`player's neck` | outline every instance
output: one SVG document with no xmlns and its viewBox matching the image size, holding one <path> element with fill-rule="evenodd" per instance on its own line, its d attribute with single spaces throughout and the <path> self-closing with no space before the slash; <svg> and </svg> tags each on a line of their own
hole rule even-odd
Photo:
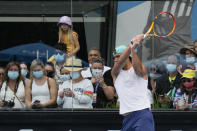
<svg viewBox="0 0 197 131">
<path fill-rule="evenodd" d="M 132 66 L 131 62 L 126 62 L 124 68 L 123 66 L 123 70 L 129 70 Z"/>
</svg>

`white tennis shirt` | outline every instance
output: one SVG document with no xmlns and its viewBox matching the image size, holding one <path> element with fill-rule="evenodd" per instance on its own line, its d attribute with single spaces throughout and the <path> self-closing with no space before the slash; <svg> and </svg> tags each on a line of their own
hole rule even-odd
<svg viewBox="0 0 197 131">
<path fill-rule="evenodd" d="M 150 108 L 150 102 L 147 93 L 148 80 L 146 80 L 143 78 L 137 75 L 134 70 L 132 66 L 129 70 L 121 70 L 118 76 L 115 81 L 114 86 L 115 84 L 116 91 L 118 95 L 120 103 L 120 114 L 123 114 L 140 110 L 147 108 Z"/>
</svg>

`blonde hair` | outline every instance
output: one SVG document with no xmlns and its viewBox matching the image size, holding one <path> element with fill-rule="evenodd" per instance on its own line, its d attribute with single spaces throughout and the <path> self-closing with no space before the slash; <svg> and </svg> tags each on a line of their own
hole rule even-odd
<svg viewBox="0 0 197 131">
<path fill-rule="evenodd" d="M 30 79 L 33 79 L 33 71 L 36 66 L 41 66 L 41 67 L 43 70 L 43 74 L 46 75 L 46 73 L 43 62 L 40 60 L 35 59 L 35 60 L 32 61 L 30 68 Z"/>
<path fill-rule="evenodd" d="M 59 37 L 60 42 L 62 42 L 60 38 L 64 35 L 65 35 L 65 38 L 66 36 L 69 43 L 73 43 L 73 31 L 69 26 L 67 33 L 63 33 L 62 29 L 61 28 L 60 26 L 59 29 L 59 33 L 58 31 Z"/>
</svg>

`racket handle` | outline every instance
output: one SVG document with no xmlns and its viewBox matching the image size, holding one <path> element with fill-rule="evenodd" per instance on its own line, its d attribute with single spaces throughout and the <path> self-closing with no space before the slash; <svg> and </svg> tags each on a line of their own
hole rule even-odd
<svg viewBox="0 0 197 131">
<path fill-rule="evenodd" d="M 136 51 L 136 53 L 139 47 L 139 45 L 137 45 L 135 49 Z M 133 41 L 131 39 L 131 45 L 133 45 Z"/>
<path fill-rule="evenodd" d="M 144 38 L 148 37 L 147 36 L 147 34 L 144 34 Z"/>
</svg>

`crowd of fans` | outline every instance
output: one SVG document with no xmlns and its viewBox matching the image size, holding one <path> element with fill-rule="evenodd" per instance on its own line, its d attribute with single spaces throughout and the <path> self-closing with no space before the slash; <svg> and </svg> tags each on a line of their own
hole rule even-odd
<svg viewBox="0 0 197 131">
<path fill-rule="evenodd" d="M 22 62 L 20 63 L 13 61 L 8 63 L 5 68 L 0 67 L 0 108 L 30 108 L 34 109 L 51 108 L 65 108 L 69 109 L 74 108 L 119 108 L 119 101 L 114 86 L 114 82 L 111 73 L 111 67 L 106 66 L 103 58 L 101 58 L 101 52 L 96 48 L 92 48 L 88 53 L 88 63 L 76 57 L 76 55 L 80 48 L 78 40 L 78 34 L 71 29 L 72 22 L 69 17 L 63 16 L 58 23 L 59 31 L 59 43 L 53 47 L 58 51 L 48 59 L 47 64 L 38 59 L 32 61 L 29 69 L 26 63 Z M 151 103 L 152 109 L 173 109 L 182 110 L 186 109 L 197 108 L 197 58 L 196 60 L 197 52 L 197 41 L 194 41 L 194 43 L 185 45 L 178 53 L 167 56 L 167 59 L 158 60 L 154 60 L 146 66 L 148 77 L 148 81 L 147 94 Z M 115 53 L 113 53 L 114 61 L 115 62 L 119 61 L 120 54 L 128 47 L 121 45 L 115 49 Z M 132 61 L 132 56 L 130 56 L 130 61 Z"/>
<path fill-rule="evenodd" d="M 58 51 L 53 57 L 55 58 L 51 62 L 51 57 L 45 65 L 40 59 L 33 60 L 30 66 L 30 71 L 25 62 L 18 63 L 13 61 L 8 63 L 6 68 L 0 67 L 0 104 L 1 108 L 30 108 L 34 109 L 49 108 L 65 108 L 69 109 L 74 108 L 118 108 L 119 104 L 117 95 L 114 87 L 114 83 L 111 74 L 111 68 L 106 66 L 102 58 L 99 50 L 93 47 L 89 52 L 89 67 L 80 59 L 75 56 L 68 56 L 66 53 L 60 54 L 64 47 L 61 43 L 55 46 Z M 152 109 L 174 109 L 181 110 L 193 108 L 197 108 L 197 87 L 196 76 L 197 72 L 196 49 L 197 42 L 195 40 L 194 44 L 186 45 L 176 54 L 169 55 L 166 60 L 154 60 L 147 66 L 148 80 L 147 94 L 150 99 Z M 116 52 L 122 52 L 127 46 L 120 46 L 116 48 Z M 118 60 L 118 55 L 114 55 L 114 62 Z M 58 56 L 63 58 L 60 62 Z M 132 59 L 131 55 L 130 59 Z"/>
</svg>

